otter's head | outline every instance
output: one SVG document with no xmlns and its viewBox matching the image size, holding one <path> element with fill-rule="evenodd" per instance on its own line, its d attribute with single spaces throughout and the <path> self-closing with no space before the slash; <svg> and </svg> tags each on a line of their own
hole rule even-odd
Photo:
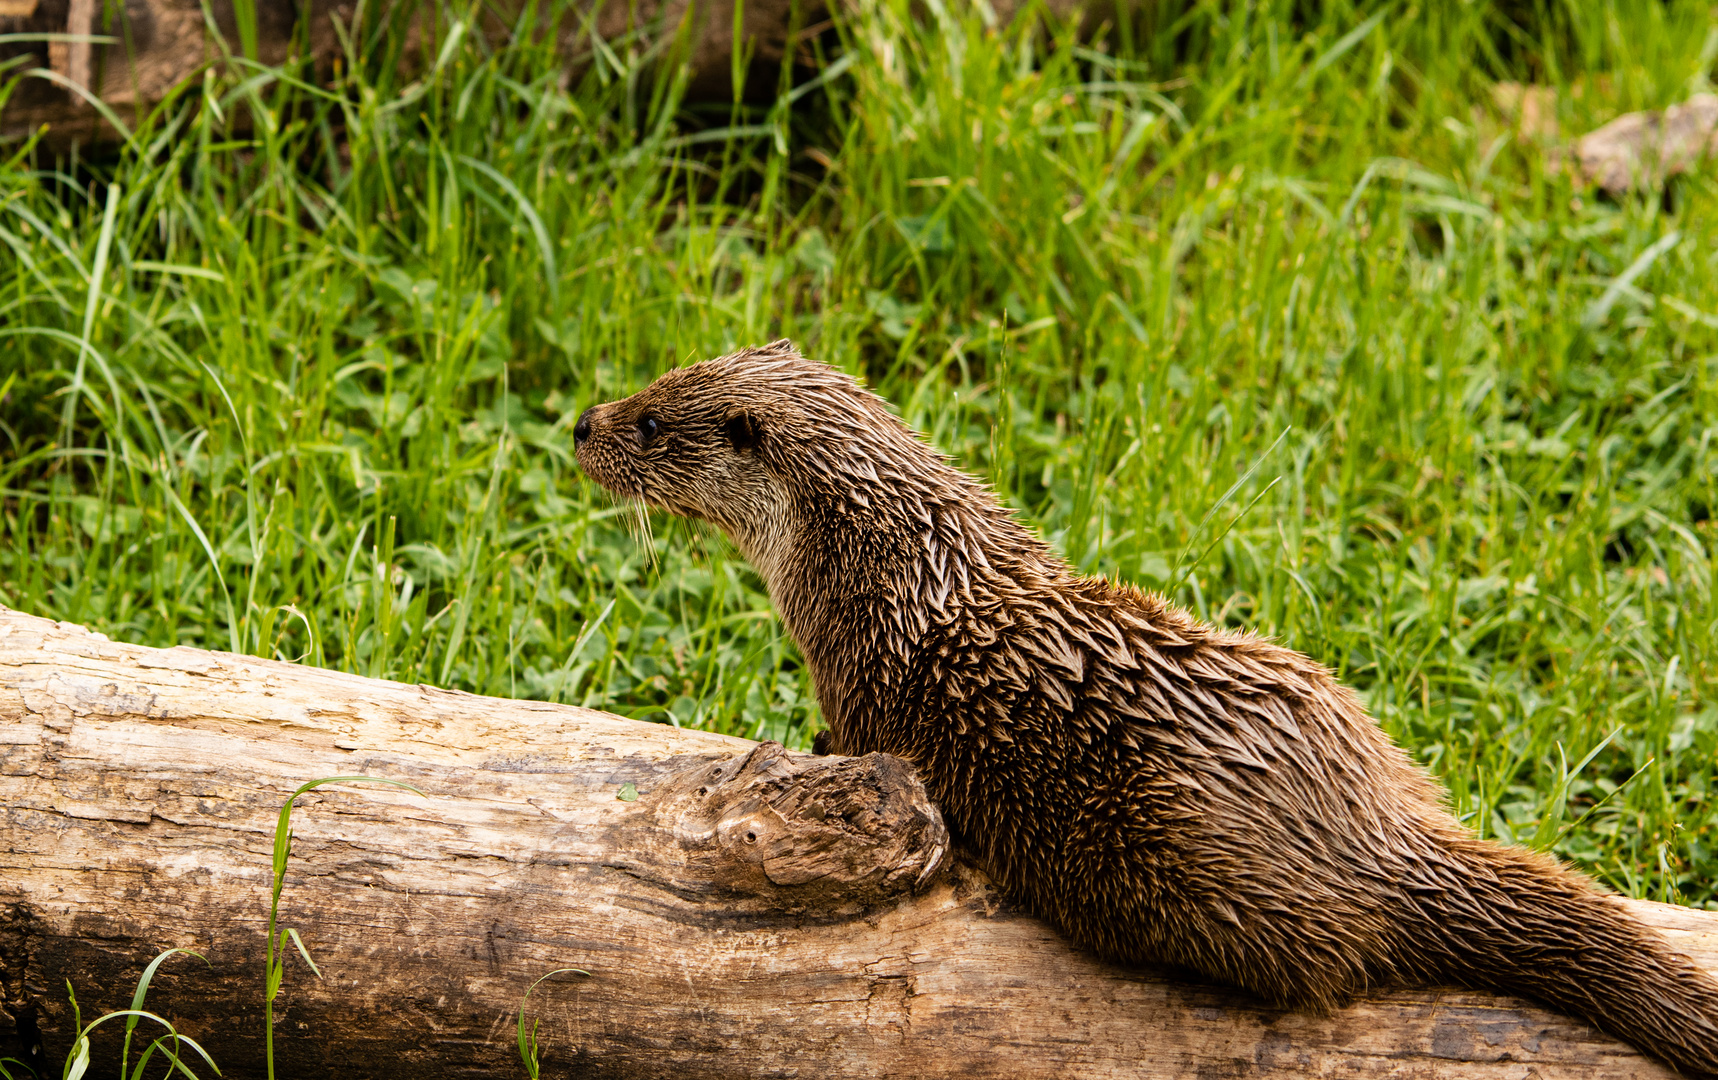
<svg viewBox="0 0 1718 1080">
<path fill-rule="evenodd" d="M 769 582 L 808 517 L 824 520 L 877 513 L 882 473 L 899 473 L 886 464 L 890 457 L 936 458 L 875 397 L 838 369 L 802 358 L 787 340 L 672 370 L 629 398 L 588 408 L 573 428 L 577 460 L 586 475 L 612 492 L 679 515 L 708 521 L 723 529 Z"/>
</svg>

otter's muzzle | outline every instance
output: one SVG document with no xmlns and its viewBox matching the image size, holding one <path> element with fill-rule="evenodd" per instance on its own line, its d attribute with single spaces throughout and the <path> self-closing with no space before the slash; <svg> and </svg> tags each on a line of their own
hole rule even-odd
<svg viewBox="0 0 1718 1080">
<path fill-rule="evenodd" d="M 599 406 L 591 406 L 582 412 L 575 424 L 573 431 L 573 435 L 576 448 L 584 443 L 589 437 L 591 433 L 591 417 Z"/>
</svg>

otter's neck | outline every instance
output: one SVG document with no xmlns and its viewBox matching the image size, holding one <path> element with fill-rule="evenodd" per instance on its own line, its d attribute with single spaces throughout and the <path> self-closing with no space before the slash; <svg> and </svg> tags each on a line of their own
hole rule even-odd
<svg viewBox="0 0 1718 1080">
<path fill-rule="evenodd" d="M 836 734 L 836 749 L 850 753 L 892 748 L 891 725 L 908 712 L 898 702 L 913 684 L 927 637 L 974 611 L 993 612 L 1046 579 L 1067 576 L 1067 566 L 1002 508 L 985 488 L 926 449 L 912 476 L 878 476 L 838 503 L 821 490 L 814 499 L 794 499 L 792 534 L 778 544 L 735 538 L 768 585 L 774 604 L 811 668 L 825 721 Z"/>
</svg>

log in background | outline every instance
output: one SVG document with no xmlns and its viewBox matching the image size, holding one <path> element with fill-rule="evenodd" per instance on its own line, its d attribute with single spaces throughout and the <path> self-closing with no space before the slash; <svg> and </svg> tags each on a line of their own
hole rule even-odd
<svg viewBox="0 0 1718 1080">
<path fill-rule="evenodd" d="M 52 1073 L 72 1038 L 63 982 L 73 980 L 86 1018 L 125 1004 L 141 968 L 161 948 L 195 947 L 210 964 L 179 956 L 165 965 L 148 1002 L 209 1048 L 228 1078 L 261 1075 L 263 943 L 275 812 L 296 785 L 321 776 L 361 773 L 412 782 L 427 798 L 379 786 L 320 790 L 301 799 L 282 910 L 323 968 L 320 981 L 294 956 L 275 1014 L 281 1077 L 524 1076 L 514 1048 L 513 1015 L 531 982 L 556 967 L 588 969 L 539 986 L 530 1007 L 542 1020 L 545 1076 L 643 1077 L 1168 1077 L 1641 1078 L 1671 1074 L 1581 1023 L 1485 993 L 1391 990 L 1322 1018 L 1267 1009 L 1244 995 L 1099 963 L 1001 900 L 972 869 L 956 866 L 908 893 L 912 869 L 935 861 L 933 831 L 922 821 L 892 849 L 890 827 L 814 852 L 852 878 L 880 851 L 910 873 L 844 899 L 817 895 L 818 884 L 771 884 L 771 862 L 686 842 L 689 820 L 662 809 L 721 762 L 730 776 L 750 743 L 541 703 L 497 700 L 203 650 L 141 648 L 0 608 L 0 1047 L 41 1041 Z M 1718 968 L 1718 916 L 1643 902 L 1625 902 L 1704 966 Z M 795 769 L 860 769 L 849 760 L 760 755 L 790 789 Z M 760 804 L 746 811 L 762 830 L 799 827 Z M 912 794 L 891 781 L 865 789 L 883 801 Z M 629 781 L 641 798 L 616 798 Z"/>
<path fill-rule="evenodd" d="M 118 135 L 74 86 L 110 105 L 125 122 L 135 127 L 137 113 L 164 99 L 174 87 L 221 59 L 221 49 L 208 33 L 203 4 L 230 53 L 242 54 L 231 0 L 0 0 L 0 35 L 31 34 L 106 35 L 122 43 L 16 41 L 0 44 L 0 62 L 27 55 L 26 67 L 52 71 L 62 79 L 27 78 L 0 112 L 0 136 L 21 136 L 48 124 L 50 146 L 74 139 L 115 140 Z M 540 4 L 539 31 L 554 34 L 568 81 L 587 69 L 593 56 L 592 35 L 616 44 L 623 56 L 634 44 L 642 55 L 686 25 L 688 96 L 695 100 L 730 100 L 735 0 L 573 0 L 551 25 L 552 4 Z M 349 28 L 362 16 L 375 21 L 407 0 L 256 0 L 258 60 L 271 65 L 285 63 L 301 12 L 307 21 L 308 60 L 321 79 L 329 78 L 343 53 L 334 24 Z M 754 95 L 773 96 L 782 60 L 791 53 L 807 69 L 815 63 L 807 42 L 830 28 L 830 9 L 843 0 L 743 0 L 740 31 L 751 61 L 747 89 Z M 480 29 L 497 45 L 511 36 L 524 0 L 494 0 L 484 6 Z M 1045 9 L 1061 19 L 1081 12 L 1083 26 L 1093 30 L 1114 12 L 1114 0 L 1043 0 Z M 425 44 L 433 56 L 438 27 L 414 18 L 402 62 L 409 68 L 423 63 Z M 1023 6 L 1023 0 L 990 0 L 992 13 L 1006 22 Z"/>
</svg>

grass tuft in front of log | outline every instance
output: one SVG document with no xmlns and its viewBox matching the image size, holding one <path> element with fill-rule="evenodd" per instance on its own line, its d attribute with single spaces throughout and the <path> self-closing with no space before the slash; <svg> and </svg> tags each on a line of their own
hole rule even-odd
<svg viewBox="0 0 1718 1080">
<path fill-rule="evenodd" d="M 286 946 L 289 939 L 313 974 L 321 979 L 321 973 L 295 928 L 279 928 L 277 937 L 279 902 L 284 885 L 286 869 L 291 855 L 292 837 L 290 822 L 293 805 L 300 796 L 319 787 L 340 783 L 376 783 L 403 789 L 423 797 L 423 792 L 410 784 L 392 779 L 359 775 L 326 777 L 303 783 L 287 798 L 280 809 L 274 834 L 271 895 L 266 938 L 267 950 L 264 989 L 265 1053 L 267 1076 L 272 1080 L 275 1074 L 274 1051 L 274 1002 L 280 992 L 285 972 Z"/>
<path fill-rule="evenodd" d="M 210 1055 L 193 1039 L 180 1033 L 169 1020 L 143 1008 L 148 991 L 157 971 L 166 960 L 181 953 L 207 962 L 206 958 L 191 949 L 173 948 L 158 954 L 145 969 L 137 983 L 128 1009 L 111 1011 L 84 1025 L 73 984 L 68 979 L 66 988 L 76 1034 L 62 1067 L 63 1080 L 79 1080 L 89 1072 L 92 1062 L 90 1034 L 98 1027 L 111 1020 L 125 1019 L 119 1076 L 140 1080 L 154 1055 L 160 1053 L 167 1063 L 167 1076 L 177 1072 L 195 1080 L 195 1073 L 185 1061 L 186 1049 L 194 1050 L 218 1075 L 219 1071 Z M 144 1047 L 135 1066 L 131 1066 L 130 1051 L 135 1030 L 143 1019 L 166 1028 L 165 1033 L 154 1038 Z M 33 1067 L 17 1058 L 0 1058 L 0 1080 L 26 1080 L 24 1073 L 14 1072 L 13 1065 L 25 1071 L 32 1080 L 39 1076 Z"/>
<path fill-rule="evenodd" d="M 541 1047 L 537 1040 L 540 1018 L 533 1019 L 530 1028 L 526 1027 L 526 1009 L 531 995 L 543 982 L 560 975 L 573 974 L 589 977 L 591 972 L 581 969 L 568 967 L 553 970 L 538 978 L 526 991 L 521 999 L 516 1026 L 516 1039 L 519 1055 L 530 1080 L 539 1080 Z"/>
</svg>

